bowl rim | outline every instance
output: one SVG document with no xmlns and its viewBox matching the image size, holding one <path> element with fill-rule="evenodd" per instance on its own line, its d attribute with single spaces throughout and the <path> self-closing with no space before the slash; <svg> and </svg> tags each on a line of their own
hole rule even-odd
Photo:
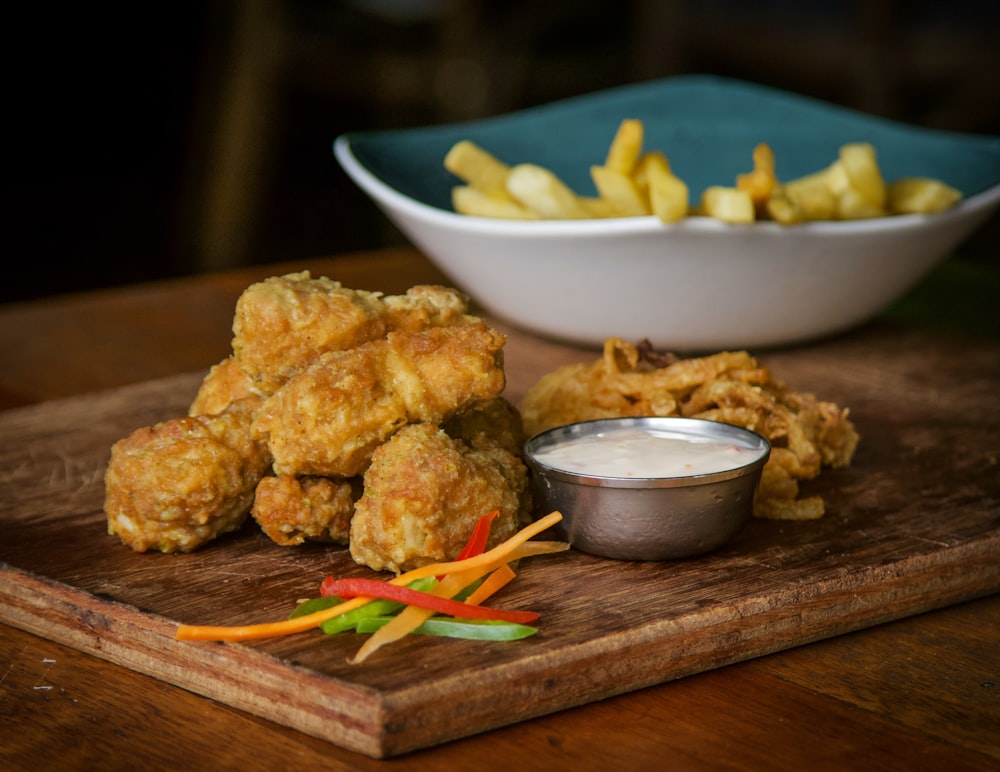
<svg viewBox="0 0 1000 772">
<path fill-rule="evenodd" d="M 353 152 L 351 145 L 352 132 L 337 137 L 334 142 L 334 155 L 344 170 L 358 186 L 381 206 L 395 209 L 414 219 L 452 231 L 519 238 L 667 233 L 674 231 L 713 232 L 731 232 L 743 230 L 772 234 L 793 232 L 821 235 L 854 235 L 915 229 L 927 223 L 974 213 L 1000 202 L 1000 182 L 968 197 L 964 197 L 954 206 L 939 213 L 888 215 L 866 219 L 827 221 L 811 221 L 790 225 L 769 221 L 757 221 L 747 224 L 731 224 L 708 216 L 692 214 L 675 223 L 663 223 L 655 215 L 567 220 L 520 220 L 493 218 L 461 214 L 423 202 L 393 188 L 364 165 Z"/>
<path fill-rule="evenodd" d="M 559 481 L 594 487 L 626 489 L 645 489 L 687 488 L 717 483 L 759 473 L 770 457 L 771 442 L 758 432 L 736 425 L 708 419 L 679 416 L 621 416 L 578 421 L 554 427 L 535 433 L 523 443 L 523 452 L 526 462 L 535 473 Z M 598 433 L 604 428 L 641 428 L 651 426 L 666 426 L 676 430 L 682 426 L 681 433 L 717 439 L 729 439 L 757 452 L 757 456 L 743 464 L 718 471 L 695 475 L 667 477 L 627 477 L 578 473 L 555 467 L 538 460 L 535 453 L 542 444 L 557 442 L 561 439 Z"/>
</svg>

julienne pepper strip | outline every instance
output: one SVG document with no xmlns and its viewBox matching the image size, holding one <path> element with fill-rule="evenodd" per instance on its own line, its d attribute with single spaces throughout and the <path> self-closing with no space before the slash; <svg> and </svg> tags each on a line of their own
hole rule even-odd
<svg viewBox="0 0 1000 772">
<path fill-rule="evenodd" d="M 322 623 L 318 626 L 325 634 L 334 634 L 351 630 L 357 631 L 358 624 L 367 617 L 391 616 L 403 608 L 404 604 L 387 600 L 374 600 L 360 607 Z M 334 596 L 326 596 L 307 600 L 299 604 L 292 613 L 292 617 L 301 616 L 342 603 L 344 599 Z M 432 577 L 416 580 L 409 585 L 412 589 L 427 590 L 438 584 L 438 580 Z"/>
<path fill-rule="evenodd" d="M 389 584 L 404 586 L 417 579 L 433 576 L 448 576 L 442 584 L 452 579 L 452 574 L 477 571 L 471 582 L 503 565 L 526 556 L 544 554 L 567 549 L 569 545 L 559 542 L 538 542 L 529 545 L 529 540 L 561 521 L 563 515 L 555 511 L 527 525 L 504 542 L 481 554 L 461 561 L 425 565 L 399 575 L 389 580 Z M 179 625 L 175 635 L 177 640 L 238 641 L 276 637 L 310 630 L 327 621 L 364 605 L 371 598 L 357 597 L 325 609 L 279 621 L 252 625 L 222 626 Z M 405 609 L 400 614 L 405 614 L 411 609 Z M 456 592 L 470 582 L 466 582 Z"/>
<path fill-rule="evenodd" d="M 455 560 L 464 560 L 481 554 L 485 551 L 488 541 L 493 520 L 499 515 L 499 510 L 493 510 L 493 511 L 479 518 L 468 541 Z"/>
<path fill-rule="evenodd" d="M 415 606 L 406 606 L 384 626 L 371 635 L 363 644 L 353 658 L 347 660 L 353 664 L 360 664 L 382 647 L 398 640 L 413 632 L 432 617 L 434 612 L 428 608 Z M 464 572 L 450 574 L 428 591 L 440 597 L 450 598 L 492 569 L 483 566 Z"/>
<path fill-rule="evenodd" d="M 509 564 L 503 564 L 486 577 L 486 579 L 463 601 L 467 604 L 479 604 L 501 589 L 517 576 Z"/>
<path fill-rule="evenodd" d="M 389 584 L 384 581 L 364 578 L 344 578 L 325 583 L 325 589 L 331 594 L 345 599 L 360 597 L 378 598 L 395 601 L 408 605 L 427 609 L 434 612 L 454 617 L 476 619 L 492 619 L 523 624 L 528 624 L 538 619 L 537 612 L 495 609 L 437 596 L 432 593 Z"/>
<path fill-rule="evenodd" d="M 410 634 L 426 635 L 474 640 L 497 641 L 512 641 L 529 637 L 537 632 L 537 628 L 519 624 L 494 620 L 457 619 L 442 617 L 431 617 L 413 630 Z M 357 633 L 375 633 L 391 621 L 393 616 L 372 616 L 358 622 Z"/>
<path fill-rule="evenodd" d="M 509 563 L 532 554 L 545 554 L 566 549 L 569 545 L 563 542 L 526 541 L 516 548 L 506 561 L 493 566 L 482 566 L 446 576 L 435 586 L 426 590 L 431 594 L 444 598 L 452 598 L 472 587 L 473 583 L 485 576 L 485 580 L 465 600 L 465 604 L 480 603 L 504 586 L 515 574 Z M 369 637 L 349 662 L 353 664 L 360 664 L 382 647 L 423 629 L 436 619 L 432 610 L 424 607 L 410 605 L 405 607 L 395 616 L 390 618 Z M 522 638 L 535 633 L 538 629 L 519 624 L 520 631 L 515 635 Z M 467 559 L 455 564 L 469 566 L 473 561 Z M 561 515 L 553 513 L 557 518 L 552 522 L 557 522 Z"/>
<path fill-rule="evenodd" d="M 478 519 L 468 540 L 456 558 L 457 562 L 483 553 L 487 545 L 493 520 L 500 514 L 499 509 L 495 509 Z M 445 577 L 442 576 L 436 577 L 439 581 Z"/>
</svg>

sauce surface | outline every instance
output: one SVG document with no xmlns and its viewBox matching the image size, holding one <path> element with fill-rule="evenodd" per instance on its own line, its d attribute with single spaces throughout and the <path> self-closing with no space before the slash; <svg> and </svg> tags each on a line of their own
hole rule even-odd
<svg viewBox="0 0 1000 772">
<path fill-rule="evenodd" d="M 747 465 L 763 455 L 763 450 L 740 445 L 729 441 L 696 437 L 689 434 L 659 430 L 624 428 L 568 439 L 537 451 L 534 458 L 548 466 L 565 471 L 595 476 L 633 478 L 681 477 L 715 473 Z"/>
</svg>

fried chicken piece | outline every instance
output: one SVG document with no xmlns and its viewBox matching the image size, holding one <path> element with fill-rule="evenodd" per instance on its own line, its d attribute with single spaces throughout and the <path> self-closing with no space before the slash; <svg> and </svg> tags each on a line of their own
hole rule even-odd
<svg viewBox="0 0 1000 772">
<path fill-rule="evenodd" d="M 233 325 L 233 356 L 261 393 L 270 394 L 289 378 L 309 365 L 324 351 L 348 349 L 386 334 L 386 309 L 379 293 L 344 288 L 340 283 L 325 277 L 312 278 L 308 270 L 267 279 L 249 286 L 237 300 Z"/>
<path fill-rule="evenodd" d="M 351 525 L 350 552 L 355 561 L 376 570 L 400 571 L 434 562 L 454 559 L 465 544 L 479 517 L 497 509 L 500 513 L 491 526 L 490 547 L 516 533 L 522 518 L 528 516 L 527 471 L 520 459 L 497 445 L 473 449 L 460 440 L 450 438 L 437 425 L 425 423 L 406 426 L 375 451 L 371 464 L 364 476 L 364 493 L 357 503 Z"/>
<path fill-rule="evenodd" d="M 263 478 L 257 486 L 252 515 L 265 534 L 275 543 L 285 546 L 299 545 L 307 541 L 329 542 L 346 545 L 349 541 L 351 519 L 353 515 L 355 502 L 361 495 L 361 479 L 337 480 L 323 477 L 278 475 Z"/>
<path fill-rule="evenodd" d="M 391 295 L 383 298 L 386 310 L 386 321 L 389 331 L 416 332 L 431 327 L 456 325 L 476 319 L 468 315 L 468 298 L 456 289 L 435 285 L 417 285 L 412 287 L 403 295 Z"/>
<path fill-rule="evenodd" d="M 233 357 L 229 356 L 212 367 L 203 380 L 189 408 L 188 414 L 192 416 L 217 414 L 222 412 L 234 401 L 248 399 L 256 400 L 256 404 L 262 404 L 261 396 L 254 390 L 252 379 L 242 369 Z"/>
<path fill-rule="evenodd" d="M 349 349 L 384 336 L 392 330 L 414 332 L 434 326 L 448 326 L 467 322 L 467 299 L 457 290 L 435 285 L 417 285 L 401 295 L 383 297 L 381 293 L 344 288 L 340 283 L 325 277 L 313 278 L 307 271 L 267 279 L 248 287 L 237 301 L 233 325 L 233 356 L 255 385 L 255 391 L 268 396 L 293 375 L 307 367 L 320 355 L 329 351 Z"/>
<path fill-rule="evenodd" d="M 254 422 L 254 435 L 267 443 L 273 457 L 276 474 L 352 477 L 363 472 L 376 448 L 406 423 L 444 421 L 474 402 L 500 395 L 506 383 L 501 356 L 505 337 L 480 321 L 449 327 L 435 327 L 416 333 L 391 332 L 387 337 L 348 350 L 327 352 L 265 401 Z"/>
<path fill-rule="evenodd" d="M 503 397 L 496 398 L 474 403 L 444 423 L 441 427 L 450 437 L 463 440 L 472 447 L 477 448 L 486 443 L 498 445 L 518 457 L 522 457 L 524 440 L 526 439 L 520 414 L 516 407 Z"/>
<path fill-rule="evenodd" d="M 257 484 L 269 466 L 270 458 L 265 446 L 251 438 L 250 431 L 255 404 L 253 399 L 233 402 L 224 412 L 215 415 L 177 418 L 139 429 L 114 444 L 105 477 L 105 509 L 109 533 L 117 536 L 135 551 L 189 552 L 219 535 L 239 528 L 249 514 Z"/>
</svg>

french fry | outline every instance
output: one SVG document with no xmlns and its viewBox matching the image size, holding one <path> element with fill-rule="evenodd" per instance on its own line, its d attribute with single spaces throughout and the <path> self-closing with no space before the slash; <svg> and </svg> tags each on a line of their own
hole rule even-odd
<svg viewBox="0 0 1000 772">
<path fill-rule="evenodd" d="M 836 218 L 837 212 L 837 198 L 830 184 L 831 167 L 822 170 L 786 183 L 782 185 L 783 193 L 801 213 L 803 220 L 832 220 Z"/>
<path fill-rule="evenodd" d="M 703 192 L 701 202 L 701 211 L 706 215 L 728 223 L 739 224 L 753 223 L 755 219 L 755 211 L 753 202 L 749 193 L 745 191 L 721 186 L 711 186 Z"/>
<path fill-rule="evenodd" d="M 631 176 L 608 166 L 591 166 L 591 176 L 601 198 L 607 202 L 612 213 L 617 216 L 640 216 L 649 214 L 650 210 L 637 184 Z"/>
<path fill-rule="evenodd" d="M 887 194 L 885 182 L 877 162 L 875 150 L 871 144 L 862 142 L 843 145 L 839 152 L 839 160 L 849 185 L 857 194 L 863 202 L 873 210 L 884 210 L 886 206 Z"/>
<path fill-rule="evenodd" d="M 884 208 L 875 207 L 856 190 L 852 187 L 847 187 L 836 198 L 836 219 L 843 220 L 853 220 L 874 218 L 883 216 L 887 213 Z"/>
<path fill-rule="evenodd" d="M 642 121 L 635 119 L 626 119 L 621 122 L 609 149 L 604 166 L 625 175 L 631 174 L 641 154 L 644 138 L 644 127 Z"/>
<path fill-rule="evenodd" d="M 783 225 L 794 225 L 802 222 L 806 219 L 803 210 L 787 193 L 784 187 L 778 184 L 773 189 L 764 206 L 766 217 Z"/>
<path fill-rule="evenodd" d="M 469 140 L 462 140 L 455 144 L 445 157 L 444 165 L 447 170 L 481 192 L 498 198 L 510 199 L 506 189 L 506 179 L 509 172 L 509 166 L 496 158 L 488 152 Z"/>
<path fill-rule="evenodd" d="M 589 217 L 597 219 L 610 218 L 619 216 L 614 209 L 611 202 L 599 196 L 578 196 L 579 203 L 589 212 Z"/>
<path fill-rule="evenodd" d="M 698 206 L 692 205 L 687 185 L 673 173 L 665 154 L 659 150 L 643 152 L 644 128 L 641 119 L 622 120 L 610 145 L 603 165 L 590 166 L 591 176 L 599 195 L 579 196 L 547 168 L 527 162 L 511 167 L 468 139 L 454 144 L 446 156 L 444 166 L 467 184 L 452 189 L 453 209 L 463 214 L 510 219 L 580 219 L 654 215 L 666 223 L 675 222 L 690 214 L 703 214 L 732 224 L 769 220 L 785 225 L 824 220 L 851 220 L 909 213 L 933 213 L 943 211 L 961 200 L 961 193 L 943 182 L 929 178 L 904 178 L 887 185 L 878 164 L 875 148 L 867 141 L 842 144 L 834 161 L 816 172 L 784 182 L 776 177 L 775 153 L 767 143 L 758 143 L 752 152 L 753 170 L 735 175 L 735 187 L 713 185 L 703 190 Z"/>
<path fill-rule="evenodd" d="M 775 159 L 773 151 L 766 143 L 760 143 L 753 150 L 752 157 L 754 166 L 753 171 L 737 175 L 736 182 L 737 189 L 746 191 L 750 195 L 758 214 L 764 213 L 767 202 L 777 182 L 775 175 Z"/>
<path fill-rule="evenodd" d="M 587 208 L 570 188 L 552 172 L 540 166 L 525 163 L 513 166 L 507 176 L 506 187 L 510 195 L 524 206 L 546 219 L 583 219 L 591 216 Z"/>
<path fill-rule="evenodd" d="M 867 219 L 885 214 L 884 209 L 876 206 L 869 201 L 853 186 L 845 165 L 842 160 L 837 160 L 827 169 L 827 181 L 835 202 L 834 219 L 846 220 Z"/>
<path fill-rule="evenodd" d="M 687 185 L 673 173 L 665 155 L 659 151 L 652 151 L 645 154 L 640 161 L 635 176 L 640 187 L 646 189 L 651 211 L 664 223 L 676 222 L 687 216 L 689 207 L 689 193 Z"/>
<path fill-rule="evenodd" d="M 925 214 L 941 212 L 955 205 L 961 198 L 961 193 L 956 189 L 935 179 L 910 177 L 894 181 L 888 188 L 888 210 L 896 214 L 916 213 Z"/>
<path fill-rule="evenodd" d="M 466 215 L 507 219 L 535 220 L 540 219 L 539 215 L 523 206 L 509 197 L 499 197 L 485 193 L 479 189 L 471 186 L 457 186 L 452 189 L 452 199 L 453 207 L 457 213 Z"/>
</svg>

